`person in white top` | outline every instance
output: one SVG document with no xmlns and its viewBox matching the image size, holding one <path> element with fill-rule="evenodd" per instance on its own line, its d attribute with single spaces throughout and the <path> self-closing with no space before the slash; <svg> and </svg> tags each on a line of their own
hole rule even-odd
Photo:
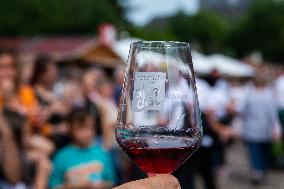
<svg viewBox="0 0 284 189">
<path fill-rule="evenodd" d="M 283 73 L 277 78 L 275 82 L 275 86 L 277 98 L 277 104 L 279 112 L 279 116 L 281 123 L 283 129 L 284 127 L 284 70 Z"/>
<path fill-rule="evenodd" d="M 263 181 L 266 171 L 269 167 L 270 162 L 271 146 L 271 142 L 275 139 L 280 138 L 280 129 L 277 114 L 276 99 L 272 89 L 267 85 L 264 75 L 257 75 L 254 79 L 254 84 L 248 91 L 245 102 L 244 107 L 242 111 L 243 125 L 242 135 L 244 140 L 246 143 L 250 160 L 252 172 L 252 180 L 254 184 L 259 184 Z"/>
<path fill-rule="evenodd" d="M 212 162 L 214 153 L 215 136 L 225 139 L 228 135 L 227 128 L 224 128 L 223 125 L 218 122 L 216 117 L 217 113 L 220 117 L 224 114 L 226 107 L 226 99 L 227 95 L 222 92 L 227 90 L 223 88 L 224 86 L 222 82 L 218 85 L 218 89 L 210 86 L 211 82 L 205 81 L 199 78 L 196 78 L 196 85 L 200 109 L 202 113 L 201 112 L 201 117 L 203 129 L 203 137 L 202 141 L 201 146 L 198 151 L 194 154 L 190 160 L 183 165 L 175 172 L 175 176 L 179 179 L 182 187 L 187 188 L 194 188 L 194 183 L 189 182 L 189 180 L 195 180 L 191 177 L 195 176 L 195 173 L 199 173 L 199 174 L 204 182 L 205 189 L 214 189 L 218 188 L 214 166 Z M 176 88 L 174 91 L 178 91 Z M 181 89 L 185 91 L 185 89 Z"/>
<path fill-rule="evenodd" d="M 282 74 L 276 79 L 275 83 L 277 98 L 277 102 L 278 106 L 280 109 L 284 109 L 284 73 Z"/>
<path fill-rule="evenodd" d="M 206 116 L 208 120 L 210 126 L 214 131 L 213 135 L 214 147 L 215 165 L 217 169 L 219 174 L 226 175 L 227 173 L 225 165 L 226 163 L 226 158 L 225 149 L 229 141 L 232 137 L 232 132 L 231 123 L 235 114 L 235 109 L 230 93 L 230 88 L 229 84 L 226 80 L 222 79 L 220 74 L 218 70 L 212 70 L 210 74 L 204 78 L 208 85 L 206 97 Z"/>
</svg>

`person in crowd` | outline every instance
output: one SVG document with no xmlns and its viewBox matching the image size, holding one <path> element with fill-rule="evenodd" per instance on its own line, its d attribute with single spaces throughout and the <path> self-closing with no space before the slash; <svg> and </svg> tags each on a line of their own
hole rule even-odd
<svg viewBox="0 0 284 189">
<path fill-rule="evenodd" d="M 98 79 L 98 78 L 102 78 L 103 73 L 99 70 L 91 69 L 93 70 L 88 71 L 83 75 L 82 84 L 82 89 L 84 100 L 86 102 L 84 102 L 91 114 L 94 116 L 95 120 L 96 132 L 97 136 L 96 137 L 98 141 L 103 142 L 102 133 L 102 123 L 101 116 L 102 118 L 101 112 L 99 108 L 97 101 L 99 95 L 97 91 L 97 86 L 96 86 Z"/>
<path fill-rule="evenodd" d="M 279 115 L 280 121 L 284 132 L 284 70 L 282 70 L 282 72 L 276 80 L 275 83 L 276 92 L 277 98 L 277 102 Z"/>
<path fill-rule="evenodd" d="M 101 122 L 103 138 L 103 144 L 106 148 L 110 150 L 112 155 L 112 159 L 114 163 L 115 169 L 116 174 L 118 178 L 118 184 L 122 182 L 123 180 L 127 180 L 128 175 L 122 175 L 124 174 L 128 172 L 129 172 L 129 167 L 130 165 L 128 159 L 125 155 L 120 149 L 115 139 L 115 131 L 117 115 L 118 110 L 117 105 L 113 96 L 114 89 L 114 85 L 112 81 L 106 78 L 105 78 L 98 81 L 97 85 L 99 93 L 99 97 L 97 102 L 101 112 L 102 118 L 102 122 Z"/>
<path fill-rule="evenodd" d="M 0 53 L 0 107 L 2 115 L 10 129 L 16 141 L 17 148 L 19 151 L 17 158 L 20 158 L 21 167 L 24 169 L 26 174 L 22 174 L 20 180 L 29 185 L 37 185 L 37 179 L 31 179 L 30 177 L 31 173 L 27 167 L 31 167 L 29 165 L 29 156 L 27 152 L 27 147 L 31 144 L 25 128 L 29 128 L 29 118 L 36 110 L 37 105 L 33 91 L 30 87 L 22 84 L 19 79 L 20 77 L 20 70 L 18 65 L 16 53 L 12 51 L 8 50 L 2 50 Z M 39 146 L 42 152 L 49 151 L 53 148 L 48 145 L 40 145 L 40 141 L 36 141 L 33 143 Z M 42 158 L 36 158 L 35 165 L 43 164 L 41 163 L 46 160 Z M 40 170 L 36 168 L 34 175 L 35 178 L 39 178 Z M 30 157 L 35 157 L 32 154 Z M 19 174 L 17 172 L 15 175 Z"/>
<path fill-rule="evenodd" d="M 48 179 L 51 169 L 50 157 L 54 153 L 55 149 L 61 147 L 67 142 L 67 128 L 63 121 L 63 116 L 66 111 L 64 106 L 53 92 L 53 87 L 57 78 L 57 68 L 55 64 L 48 56 L 41 55 L 36 58 L 32 75 L 31 80 L 32 91 L 35 103 L 34 111 L 28 114 L 28 123 L 23 130 L 23 142 L 25 150 L 26 158 L 28 164 L 26 168 L 28 173 L 29 179 L 33 186 L 39 189 L 46 188 Z"/>
<path fill-rule="evenodd" d="M 61 98 L 63 100 L 64 104 L 68 110 L 70 110 L 75 107 L 79 107 L 83 106 L 85 102 L 82 86 L 81 82 L 77 80 L 73 79 L 69 79 L 63 83 L 63 88 Z"/>
<path fill-rule="evenodd" d="M 271 143 L 274 139 L 278 139 L 280 136 L 280 129 L 278 120 L 277 115 L 277 110 L 276 105 L 275 96 L 272 89 L 267 85 L 266 78 L 262 75 L 256 75 L 254 79 L 253 84 L 248 91 L 245 102 L 244 108 L 242 112 L 243 123 L 242 136 L 246 144 L 248 151 L 251 167 L 252 180 L 254 184 L 261 184 L 264 180 L 266 172 L 270 165 L 271 159 Z"/>
<path fill-rule="evenodd" d="M 207 94 L 210 94 L 210 99 L 208 96 L 206 99 L 206 110 L 205 114 L 209 124 L 211 125 L 210 127 L 215 131 L 212 136 L 214 143 L 214 158 L 213 156 L 215 166 L 218 172 L 216 173 L 223 175 L 227 175 L 225 149 L 228 144 L 231 137 L 232 131 L 231 124 L 236 113 L 234 104 L 230 94 L 230 88 L 228 84 L 225 80 L 221 79 L 221 76 L 218 70 L 214 69 L 204 78 L 207 83 Z"/>
<path fill-rule="evenodd" d="M 195 189 L 195 175 L 198 174 L 200 175 L 204 184 L 204 188 L 209 189 L 214 189 L 218 188 L 216 180 L 216 176 L 213 164 L 213 134 L 215 133 L 213 129 L 206 118 L 206 113 L 208 110 L 208 102 L 207 104 L 208 96 L 207 96 L 209 92 L 208 89 L 209 88 L 208 83 L 201 79 L 196 78 L 196 84 L 199 102 L 199 106 L 202 113 L 201 116 L 202 120 L 203 134 L 203 138 L 200 149 L 194 153 L 190 159 L 183 164 L 174 174 L 179 180 L 182 188 L 190 188 Z"/>
<path fill-rule="evenodd" d="M 199 78 L 196 78 L 196 84 L 199 103 L 201 114 L 201 121 L 203 129 L 203 137 L 200 148 L 192 156 L 188 161 L 177 170 L 174 174 L 180 181 L 182 188 L 195 188 L 195 175 L 198 174 L 200 175 L 204 184 L 204 188 L 209 189 L 213 189 L 218 188 L 217 179 L 216 169 L 214 160 L 214 156 L 216 152 L 216 138 L 223 141 L 226 141 L 233 137 L 233 131 L 230 127 L 226 127 L 217 120 L 214 107 L 216 108 L 216 106 L 212 106 L 213 102 L 209 102 L 213 99 L 208 98 L 208 94 L 213 95 L 211 89 L 212 89 L 209 83 L 213 84 L 215 82 L 211 81 L 209 82 Z M 221 101 L 222 97 L 220 97 L 219 102 Z M 220 92 L 220 96 L 224 93 Z"/>
<path fill-rule="evenodd" d="M 68 108 L 68 109 L 72 109 L 74 107 L 78 107 L 85 106 L 93 117 L 94 117 L 95 121 L 94 125 L 96 128 L 96 140 L 101 143 L 103 143 L 102 133 L 101 118 L 102 117 L 101 112 L 97 104 L 98 93 L 96 87 L 96 83 L 97 79 L 96 74 L 98 73 L 97 70 L 92 69 L 87 71 L 83 74 L 81 81 L 80 79 L 80 81 L 73 79 L 68 79 L 70 80 L 64 82 L 64 86 L 63 93 L 62 97 L 65 104 Z"/>
<path fill-rule="evenodd" d="M 64 116 L 68 113 L 68 108 L 56 94 L 55 96 L 54 88 L 55 84 L 58 79 L 58 70 L 57 65 L 53 62 L 51 58 L 45 55 L 39 55 L 35 61 L 33 74 L 31 78 L 31 84 L 34 90 L 34 93 L 39 106 L 39 109 L 34 117 L 32 125 L 32 132 L 44 137 L 47 139 L 50 139 L 50 142 L 54 143 L 55 147 L 59 148 L 65 145 L 67 140 L 66 141 L 67 129 L 66 124 L 64 124 Z"/>
<path fill-rule="evenodd" d="M 104 78 L 99 80 L 97 84 L 99 95 L 97 102 L 101 111 L 102 115 L 102 128 L 104 131 L 104 137 L 103 135 L 104 140 L 104 144 L 106 148 L 110 149 L 115 146 L 116 146 L 115 135 L 114 135 L 116 119 L 117 117 L 117 110 L 118 112 L 117 106 L 113 97 L 113 85 L 112 81 L 106 78 Z"/>
<path fill-rule="evenodd" d="M 36 105 L 35 97 L 33 95 L 32 89 L 26 85 L 22 85 L 20 79 L 21 71 L 18 64 L 17 59 L 17 55 L 14 51 L 3 49 L 5 50 L 0 50 L 0 109 L 5 110 L 9 109 L 11 111 L 16 112 L 22 115 L 27 115 L 34 110 L 34 108 Z"/>
<path fill-rule="evenodd" d="M 241 135 L 241 133 L 243 121 L 240 114 L 244 107 L 247 93 L 248 88 L 249 90 L 249 85 L 250 85 L 248 81 L 239 79 L 240 78 L 232 78 L 230 81 L 231 85 L 230 94 L 232 101 L 233 101 L 235 114 L 234 118 L 232 122 L 233 132 L 233 137 L 235 138 L 239 138 Z"/>
<path fill-rule="evenodd" d="M 125 66 L 121 66 L 123 65 L 119 66 L 115 69 L 114 76 L 115 81 L 114 92 L 114 98 L 117 104 L 119 104 L 120 97 L 121 95 L 123 82 L 125 69 Z"/>
<path fill-rule="evenodd" d="M 55 155 L 53 161 L 53 169 L 49 183 L 50 188 L 71 189 L 69 188 L 100 189 L 111 189 L 116 180 L 110 157 L 110 155 L 101 145 L 94 143 L 95 135 L 94 118 L 86 108 L 82 107 L 77 107 L 70 112 L 67 119 L 68 121 L 69 131 L 72 138 L 72 144 L 69 145 L 59 150 Z"/>
</svg>

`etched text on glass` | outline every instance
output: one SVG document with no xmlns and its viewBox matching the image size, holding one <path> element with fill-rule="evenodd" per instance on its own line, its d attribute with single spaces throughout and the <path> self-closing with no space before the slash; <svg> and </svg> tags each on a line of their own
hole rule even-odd
<svg viewBox="0 0 284 189">
<path fill-rule="evenodd" d="M 155 110 L 159 110 L 162 108 L 164 99 L 165 99 L 165 82 L 166 74 L 162 72 L 136 72 L 135 74 L 134 87 L 132 105 L 133 110 L 136 111 Z"/>
</svg>

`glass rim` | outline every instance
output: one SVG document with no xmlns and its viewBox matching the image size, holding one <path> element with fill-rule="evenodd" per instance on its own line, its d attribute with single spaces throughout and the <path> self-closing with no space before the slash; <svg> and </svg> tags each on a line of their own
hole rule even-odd
<svg viewBox="0 0 284 189">
<path fill-rule="evenodd" d="M 186 42 L 174 41 L 145 41 L 141 40 L 141 41 L 132 42 L 131 45 L 131 47 L 146 48 L 190 48 L 190 44 Z"/>
</svg>

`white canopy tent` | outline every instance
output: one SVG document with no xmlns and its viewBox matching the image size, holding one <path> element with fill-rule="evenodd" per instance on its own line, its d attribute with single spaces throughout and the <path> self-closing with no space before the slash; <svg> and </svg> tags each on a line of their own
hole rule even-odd
<svg viewBox="0 0 284 189">
<path fill-rule="evenodd" d="M 122 39 L 118 41 L 113 45 L 113 49 L 122 59 L 126 63 L 127 61 L 130 48 L 130 44 L 133 42 L 140 41 L 142 40 L 138 38 L 124 38 L 126 39 Z"/>
<path fill-rule="evenodd" d="M 215 54 L 208 56 L 207 56 L 195 51 L 192 51 L 192 59 L 195 72 L 199 74 L 207 74 L 214 69 L 217 69 L 221 74 L 234 77 L 249 77 L 253 76 L 255 71 L 254 71 L 253 67 L 250 66 L 240 61 L 224 55 L 220 54 Z M 113 50 L 123 59 L 126 64 L 127 61 L 131 42 L 140 41 L 142 40 L 138 38 L 126 38 L 116 42 L 113 46 Z"/>
<path fill-rule="evenodd" d="M 196 73 L 201 74 L 208 74 L 210 71 L 214 69 L 214 65 L 208 60 L 207 56 L 200 53 L 196 51 L 192 51 L 192 60 L 194 69 Z"/>
<path fill-rule="evenodd" d="M 250 77 L 254 75 L 255 71 L 252 66 L 246 64 L 240 61 L 224 55 L 220 54 L 214 54 L 207 57 L 210 63 L 213 64 L 213 68 L 217 69 L 221 74 L 236 77 Z"/>
</svg>

